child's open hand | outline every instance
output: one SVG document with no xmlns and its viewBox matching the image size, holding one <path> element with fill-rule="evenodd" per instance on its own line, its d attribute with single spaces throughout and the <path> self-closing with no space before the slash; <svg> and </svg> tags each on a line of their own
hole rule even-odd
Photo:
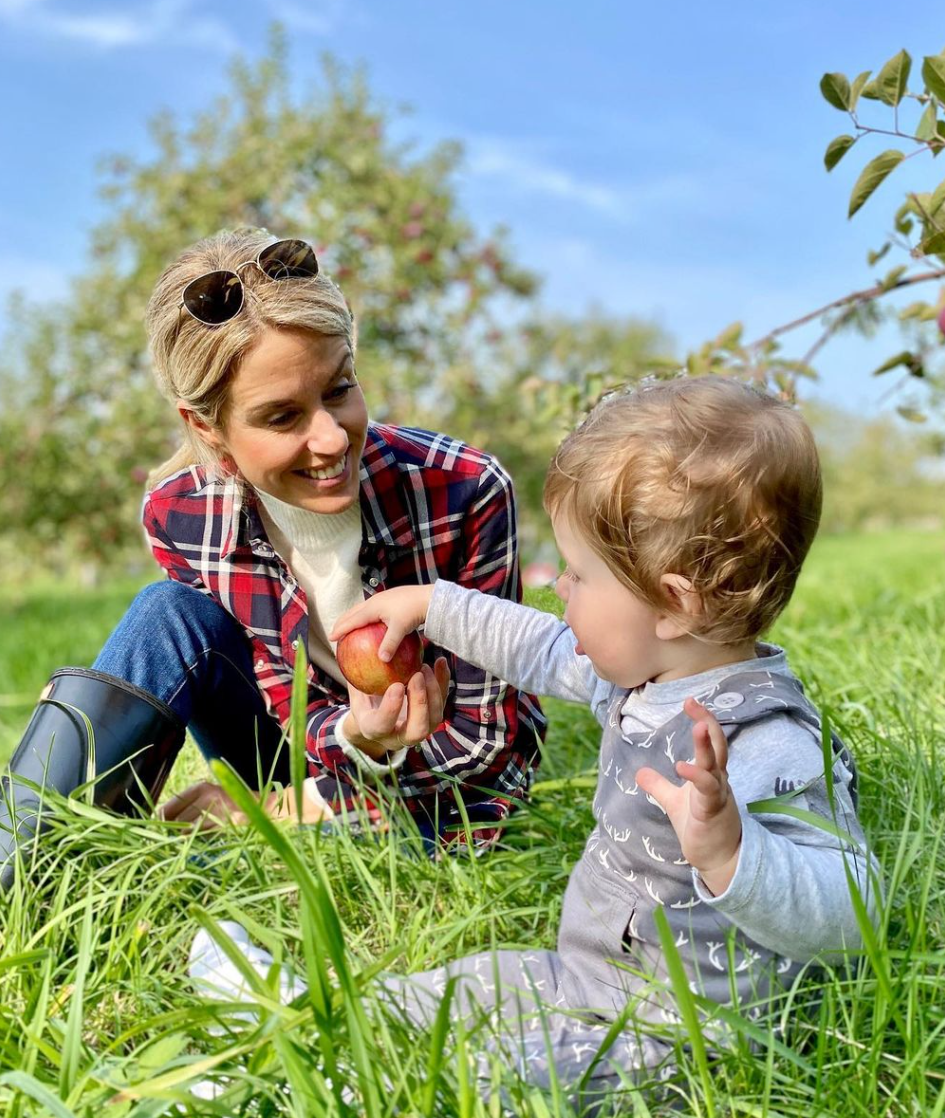
<svg viewBox="0 0 945 1118">
<path fill-rule="evenodd" d="M 637 772 L 637 784 L 658 802 L 667 813 L 679 840 L 683 855 L 699 872 L 707 888 L 716 896 L 725 891 L 735 873 L 741 841 L 741 820 L 727 779 L 727 741 L 718 720 L 702 705 L 691 697 L 685 701 L 684 710 L 693 720 L 694 762 L 677 762 L 676 771 L 686 782 L 679 787 L 648 767 Z"/>
</svg>

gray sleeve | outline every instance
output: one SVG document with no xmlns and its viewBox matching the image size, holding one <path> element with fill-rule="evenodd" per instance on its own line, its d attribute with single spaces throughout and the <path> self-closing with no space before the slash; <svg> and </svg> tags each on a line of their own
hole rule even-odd
<svg viewBox="0 0 945 1118">
<path fill-rule="evenodd" d="M 506 681 L 518 689 L 590 705 L 600 720 L 613 686 L 598 678 L 588 659 L 575 653 L 576 640 L 570 628 L 551 614 L 507 600 L 484 594 L 441 579 L 436 582 L 424 626 L 424 634 L 428 639 Z"/>
<path fill-rule="evenodd" d="M 739 807 L 743 828 L 742 843 L 735 875 L 724 893 L 713 897 L 697 874 L 693 874 L 699 898 L 730 918 L 746 934 L 765 947 L 797 961 L 830 956 L 844 949 L 857 951 L 863 942 L 850 893 L 848 869 L 875 923 L 877 866 L 866 850 L 866 842 L 853 805 L 850 789 L 852 775 L 836 758 L 834 765 L 834 805 L 828 800 L 821 743 L 808 728 L 785 714 L 747 726 L 732 741 L 728 768 L 730 784 Z M 788 806 L 815 814 L 854 840 L 849 843 L 810 822 L 779 813 L 749 813 L 748 804 L 803 789 L 787 801 Z"/>
</svg>

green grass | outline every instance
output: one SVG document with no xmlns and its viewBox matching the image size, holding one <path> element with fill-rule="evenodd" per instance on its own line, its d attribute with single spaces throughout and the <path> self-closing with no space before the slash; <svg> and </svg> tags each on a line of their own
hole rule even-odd
<svg viewBox="0 0 945 1118">
<path fill-rule="evenodd" d="M 14 1115 L 127 1115 L 192 1114 L 485 1116 L 500 1113 L 498 1097 L 485 1104 L 468 1076 L 467 1040 L 436 1031 L 417 1037 L 383 1011 L 370 991 L 376 969 L 417 970 L 490 945 L 553 947 L 563 887 L 588 829 L 598 730 L 586 710 L 550 701 L 551 731 L 533 800 L 509 828 L 507 849 L 480 860 L 427 861 L 408 840 L 388 836 L 324 838 L 315 830 L 249 828 L 193 837 L 151 820 L 116 820 L 74 800 L 57 817 L 29 877 L 0 902 L 0 1111 Z M 941 749 L 945 733 L 945 534 L 900 534 L 819 541 L 789 609 L 773 634 L 858 757 L 863 821 L 886 872 L 887 898 L 881 931 L 861 971 L 809 980 L 781 1005 L 750 1050 L 747 1026 L 736 1030 L 734 1046 L 706 1069 L 684 1053 L 669 1102 L 629 1094 L 613 1100 L 620 1113 L 637 1116 L 683 1113 L 702 1115 L 945 1116 L 945 783 Z M 88 664 L 137 587 L 127 580 L 96 592 L 30 585 L 0 605 L 0 756 L 12 746 L 48 673 L 62 663 Z M 186 978 L 186 953 L 198 927 L 223 919 L 240 919 L 269 950 L 306 968 L 314 994 L 291 1007 L 280 1006 L 260 983 L 258 1021 L 249 1024 L 195 996 Z M 541 1116 L 573 1113 L 561 1097 L 539 1097 L 498 1066 L 511 1114 Z M 187 1083 L 231 1072 L 228 1093 L 212 1103 L 191 1096 Z M 192 751 L 173 779 L 178 786 L 201 771 Z M 553 609 L 553 595 L 536 594 L 532 601 Z"/>
</svg>

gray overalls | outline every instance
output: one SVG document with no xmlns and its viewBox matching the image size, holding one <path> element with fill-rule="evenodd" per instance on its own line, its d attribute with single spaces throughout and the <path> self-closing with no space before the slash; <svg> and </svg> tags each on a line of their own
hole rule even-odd
<svg viewBox="0 0 945 1118">
<path fill-rule="evenodd" d="M 678 784 L 675 762 L 693 757 L 692 722 L 683 711 L 649 734 L 622 734 L 619 720 L 629 692 L 615 689 L 604 722 L 598 781 L 593 806 L 596 823 L 566 888 L 556 951 L 487 951 L 405 979 L 386 979 L 387 988 L 412 1018 L 429 1023 L 451 977 L 458 979 L 456 995 L 471 1027 L 477 1019 L 489 1021 L 489 1046 L 530 1082 L 547 1087 L 553 1070 L 561 1084 L 573 1085 L 589 1068 L 614 1018 L 627 1009 L 627 1025 L 589 1075 L 585 1086 L 592 1094 L 657 1072 L 673 1048 L 664 1030 L 680 1021 L 671 993 L 661 988 L 669 978 L 653 914 L 659 904 L 663 907 L 692 989 L 723 1005 L 732 1005 L 733 991 L 743 1013 L 760 1016 L 773 990 L 790 984 L 802 965 L 753 942 L 728 919 L 700 900 L 674 831 L 662 808 L 636 784 L 636 772 L 646 765 Z M 729 675 L 707 693 L 695 696 L 718 718 L 734 751 L 741 728 L 775 714 L 787 714 L 820 734 L 820 717 L 795 678 L 764 670 Z M 836 780 L 846 782 L 855 804 L 855 769 L 839 738 L 833 741 Z M 634 1026 L 663 1026 L 663 1039 Z"/>
</svg>

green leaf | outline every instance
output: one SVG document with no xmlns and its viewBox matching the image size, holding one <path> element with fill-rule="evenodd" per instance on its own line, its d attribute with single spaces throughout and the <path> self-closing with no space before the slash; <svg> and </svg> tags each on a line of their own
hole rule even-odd
<svg viewBox="0 0 945 1118">
<path fill-rule="evenodd" d="M 861 93 L 870 75 L 871 71 L 867 70 L 858 75 L 852 84 L 848 109 L 852 112 L 855 108 Z"/>
<path fill-rule="evenodd" d="M 56 1118 L 76 1118 L 75 1112 L 68 1107 L 45 1086 L 31 1075 L 21 1071 L 13 1071 L 0 1075 L 0 1086 L 8 1086 L 40 1103 L 48 1113 Z"/>
<path fill-rule="evenodd" d="M 883 291 L 887 292 L 893 288 L 907 270 L 907 265 L 899 265 L 892 268 L 883 279 L 880 285 Z"/>
<path fill-rule="evenodd" d="M 945 106 L 945 57 L 939 55 L 935 56 L 926 56 L 923 61 L 922 76 L 928 91 L 941 103 Z"/>
<path fill-rule="evenodd" d="M 890 149 L 877 156 L 867 164 L 861 173 L 851 193 L 848 217 L 852 217 L 862 206 L 882 182 L 903 159 L 904 155 L 901 151 Z"/>
<path fill-rule="evenodd" d="M 881 375 L 901 365 L 907 366 L 911 367 L 915 359 L 913 354 L 909 351 L 903 351 L 890 358 L 872 372 L 872 376 L 877 376 Z"/>
<path fill-rule="evenodd" d="M 897 406 L 896 410 L 898 414 L 909 422 L 918 423 L 925 423 L 927 420 L 927 415 L 909 406 L 903 405 Z"/>
<path fill-rule="evenodd" d="M 928 212 L 930 216 L 934 216 L 937 212 L 945 203 L 945 181 L 944 179 L 932 193 L 929 201 Z"/>
<path fill-rule="evenodd" d="M 934 100 L 930 100 L 920 119 L 915 132 L 916 138 L 923 141 L 927 141 L 933 138 L 936 134 L 937 112 L 937 106 Z"/>
<path fill-rule="evenodd" d="M 920 251 L 926 255 L 940 255 L 945 254 L 945 232 L 935 232 L 920 244 Z"/>
<path fill-rule="evenodd" d="M 876 251 L 870 251 L 867 256 L 868 265 L 873 266 L 887 254 L 891 247 L 891 242 L 887 241 L 882 247 L 882 248 Z"/>
<path fill-rule="evenodd" d="M 841 73 L 828 73 L 823 75 L 820 84 L 820 91 L 829 104 L 838 109 L 844 111 L 848 110 L 850 105 L 851 91 L 848 79 Z"/>
<path fill-rule="evenodd" d="M 906 91 L 911 65 L 911 58 L 905 50 L 901 51 L 886 62 L 877 75 L 875 82 L 879 99 L 892 106 L 898 105 Z"/>
<path fill-rule="evenodd" d="M 906 306 L 898 312 L 898 316 L 901 321 L 913 319 L 924 320 L 928 313 L 930 306 L 927 302 L 921 301 L 917 301 Z"/>
<path fill-rule="evenodd" d="M 717 348 L 730 350 L 736 347 L 740 344 L 743 329 L 743 325 L 739 320 L 732 323 L 723 330 L 716 339 L 715 344 Z"/>
<path fill-rule="evenodd" d="M 878 92 L 875 80 L 864 84 L 861 91 L 861 96 L 868 99 L 875 100 L 880 100 L 880 96 Z"/>
<path fill-rule="evenodd" d="M 853 145 L 856 141 L 856 138 L 847 134 L 842 134 L 831 141 L 826 150 L 824 157 L 825 166 L 828 172 L 834 168 L 844 155 Z"/>
</svg>

